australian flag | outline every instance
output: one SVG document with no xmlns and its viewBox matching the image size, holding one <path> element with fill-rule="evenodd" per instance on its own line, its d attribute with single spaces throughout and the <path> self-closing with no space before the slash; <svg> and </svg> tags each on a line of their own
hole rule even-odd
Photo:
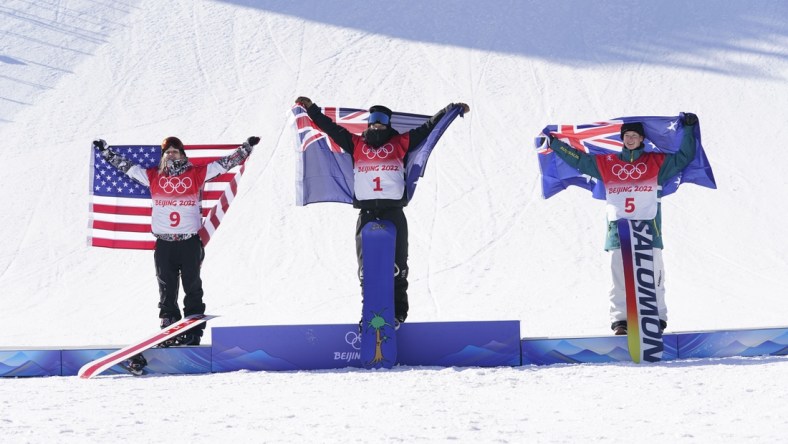
<svg viewBox="0 0 788 444">
<path fill-rule="evenodd" d="M 296 203 L 300 206 L 318 202 L 336 202 L 353 204 L 353 166 L 352 157 L 345 152 L 314 124 L 303 107 L 297 105 L 292 108 L 299 152 L 298 168 L 296 174 Z M 446 129 L 460 113 L 462 107 L 456 106 L 445 114 L 422 144 L 410 150 L 405 159 L 406 196 L 408 201 L 412 200 L 418 178 L 423 176 L 427 161 L 431 152 Z M 321 111 L 338 124 L 355 134 L 361 134 L 367 127 L 368 111 L 350 108 L 326 107 Z M 394 129 L 401 133 L 419 127 L 432 116 L 399 112 L 394 112 L 391 119 L 391 124 Z"/>
<path fill-rule="evenodd" d="M 645 132 L 645 151 L 671 154 L 678 152 L 685 130 L 693 130 L 696 142 L 696 156 L 687 167 L 663 185 L 662 196 L 674 193 L 681 183 L 687 182 L 714 189 L 716 185 L 711 167 L 703 149 L 699 124 L 685 128 L 682 122 L 682 115 L 670 117 L 648 116 L 622 117 L 590 124 L 572 125 L 547 125 L 535 140 L 542 179 L 542 193 L 545 200 L 572 185 L 592 191 L 593 197 L 605 200 L 605 187 L 596 179 L 582 174 L 577 170 L 564 162 L 550 150 L 547 136 L 551 134 L 576 149 L 593 155 L 621 152 L 623 145 L 620 136 L 621 125 L 630 122 L 642 122 Z"/>
</svg>

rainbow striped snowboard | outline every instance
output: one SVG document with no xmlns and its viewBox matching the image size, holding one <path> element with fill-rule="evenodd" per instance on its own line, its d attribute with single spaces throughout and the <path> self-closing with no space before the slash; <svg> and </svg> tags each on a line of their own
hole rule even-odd
<svg viewBox="0 0 788 444">
<path fill-rule="evenodd" d="M 657 362 L 661 360 L 664 347 L 659 318 L 659 314 L 656 296 L 656 283 L 653 265 L 653 232 L 649 221 L 619 219 L 617 223 L 621 246 L 625 281 L 627 320 L 627 340 L 630 355 L 634 363 L 647 362 Z"/>
</svg>

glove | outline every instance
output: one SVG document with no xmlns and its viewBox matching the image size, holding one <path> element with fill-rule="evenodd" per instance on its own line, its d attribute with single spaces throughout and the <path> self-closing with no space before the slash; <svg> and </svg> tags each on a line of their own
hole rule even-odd
<svg viewBox="0 0 788 444">
<path fill-rule="evenodd" d="M 698 123 L 698 118 L 696 114 L 692 113 L 685 112 L 684 114 L 683 121 L 684 124 L 690 126 L 694 125 Z"/>
<path fill-rule="evenodd" d="M 307 109 L 312 106 L 313 102 L 308 98 L 303 96 L 299 96 L 295 101 L 295 103 L 300 105 Z"/>
<path fill-rule="evenodd" d="M 108 149 L 107 143 L 106 141 L 102 139 L 97 139 L 99 140 L 94 140 L 92 143 L 94 148 L 98 149 L 99 151 L 103 151 Z"/>
<path fill-rule="evenodd" d="M 258 144 L 260 141 L 261 140 L 260 137 L 252 136 L 245 141 L 251 146 L 254 146 Z"/>
</svg>

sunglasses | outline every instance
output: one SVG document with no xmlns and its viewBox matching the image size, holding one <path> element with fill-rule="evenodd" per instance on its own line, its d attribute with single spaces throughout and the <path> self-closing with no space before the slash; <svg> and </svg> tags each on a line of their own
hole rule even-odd
<svg viewBox="0 0 788 444">
<path fill-rule="evenodd" d="M 369 114 L 368 121 L 368 125 L 372 125 L 376 123 L 380 123 L 384 125 L 389 125 L 390 121 L 390 117 L 386 114 L 382 112 L 374 112 Z"/>
</svg>

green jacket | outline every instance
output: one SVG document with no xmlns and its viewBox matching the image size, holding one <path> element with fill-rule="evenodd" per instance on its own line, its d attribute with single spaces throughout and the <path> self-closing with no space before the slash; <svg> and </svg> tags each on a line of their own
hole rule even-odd
<svg viewBox="0 0 788 444">
<path fill-rule="evenodd" d="M 658 176 L 658 184 L 660 188 L 658 192 L 658 198 L 662 198 L 662 191 L 661 186 L 668 180 L 680 172 L 695 158 L 696 146 L 694 135 L 691 127 L 687 126 L 679 149 L 676 153 L 667 155 L 660 169 Z M 594 155 L 579 151 L 559 140 L 551 137 L 550 147 L 558 157 L 584 174 L 602 180 Z M 620 249 L 620 243 L 616 221 L 608 221 L 605 250 Z M 653 244 L 654 248 L 663 248 L 661 225 L 661 203 L 658 203 L 658 208 L 656 216 L 651 222 L 655 235 Z M 618 156 L 622 161 L 633 163 L 644 153 L 644 146 L 642 143 L 638 148 L 631 150 L 625 147 Z"/>
</svg>

